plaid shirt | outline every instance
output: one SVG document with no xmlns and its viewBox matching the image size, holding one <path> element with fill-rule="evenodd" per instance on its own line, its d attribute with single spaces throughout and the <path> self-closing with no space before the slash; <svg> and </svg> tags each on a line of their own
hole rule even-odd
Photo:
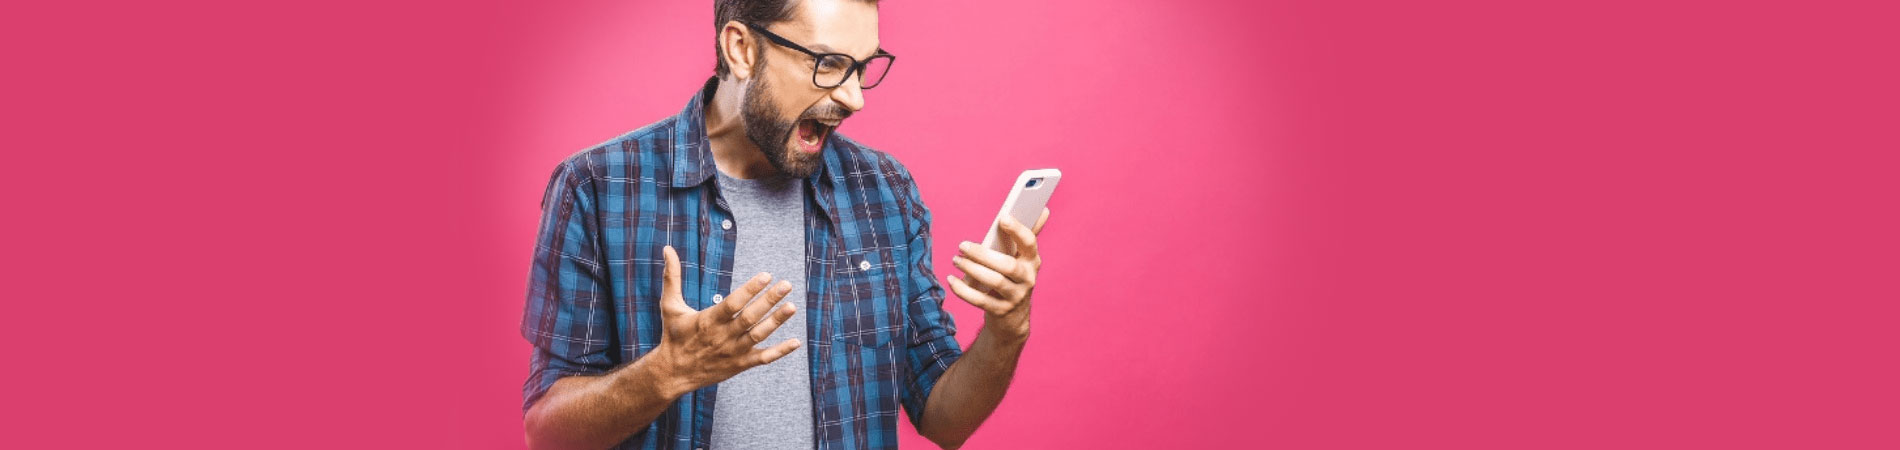
<svg viewBox="0 0 1900 450">
<path fill-rule="evenodd" d="M 659 305 L 665 244 L 680 251 L 684 300 L 696 309 L 710 307 L 732 284 L 736 228 L 713 174 L 716 169 L 703 124 L 702 108 L 717 84 L 710 80 L 680 113 L 569 157 L 556 168 L 545 192 L 521 332 L 535 347 L 524 389 L 524 409 L 539 399 L 556 380 L 564 376 L 602 374 L 639 358 L 660 344 L 661 320 Z M 915 425 L 938 378 L 961 354 L 951 316 L 941 309 L 944 295 L 932 272 L 929 215 L 907 170 L 890 156 L 832 132 L 823 146 L 824 166 L 806 181 L 807 344 L 801 349 L 809 353 L 815 443 L 818 449 L 896 448 L 900 403 Z M 617 448 L 697 449 L 708 447 L 717 385 L 690 392 Z"/>
</svg>

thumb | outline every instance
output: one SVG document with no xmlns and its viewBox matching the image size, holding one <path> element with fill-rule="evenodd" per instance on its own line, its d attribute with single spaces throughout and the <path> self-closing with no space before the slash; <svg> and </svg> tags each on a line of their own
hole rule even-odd
<svg viewBox="0 0 1900 450">
<path fill-rule="evenodd" d="M 663 251 L 664 265 L 660 306 L 664 316 L 676 316 L 690 313 L 694 311 L 684 302 L 681 285 L 680 265 L 678 255 L 672 246 L 664 246 Z"/>
</svg>

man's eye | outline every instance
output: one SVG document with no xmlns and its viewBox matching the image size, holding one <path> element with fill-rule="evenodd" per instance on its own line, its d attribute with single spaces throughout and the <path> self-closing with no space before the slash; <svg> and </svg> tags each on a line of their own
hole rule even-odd
<svg viewBox="0 0 1900 450">
<path fill-rule="evenodd" d="M 828 57 L 821 60 L 819 66 L 822 70 L 829 71 L 835 71 L 842 70 L 849 65 L 840 58 L 832 57 Z"/>
</svg>

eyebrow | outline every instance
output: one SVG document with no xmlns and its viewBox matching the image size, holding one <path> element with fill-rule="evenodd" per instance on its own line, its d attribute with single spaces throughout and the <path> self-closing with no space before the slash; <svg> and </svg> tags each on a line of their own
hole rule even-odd
<svg viewBox="0 0 1900 450">
<path fill-rule="evenodd" d="M 810 45 L 808 48 L 819 53 L 831 53 L 848 54 L 822 43 Z M 880 46 L 875 49 L 873 53 L 862 58 L 856 58 L 862 60 L 870 58 L 887 52 Z"/>
</svg>

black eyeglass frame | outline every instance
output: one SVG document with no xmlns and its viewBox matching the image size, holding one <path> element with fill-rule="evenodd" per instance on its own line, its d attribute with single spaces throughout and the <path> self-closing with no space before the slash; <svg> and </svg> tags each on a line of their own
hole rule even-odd
<svg viewBox="0 0 1900 450">
<path fill-rule="evenodd" d="M 880 48 L 874 55 L 861 61 L 850 55 L 841 53 L 821 53 L 810 50 L 783 37 L 771 32 L 762 26 L 747 23 L 746 26 L 759 33 L 775 44 L 804 53 L 813 58 L 812 73 L 812 81 L 815 86 L 824 89 L 832 89 L 842 85 L 854 75 L 859 76 L 861 89 L 871 89 L 882 83 L 883 79 L 895 62 L 895 55 L 889 53 Z M 837 56 L 851 61 L 851 65 L 839 79 L 837 83 L 827 86 L 819 81 L 820 66 L 826 57 Z M 884 73 L 880 73 L 873 84 L 863 85 L 865 68 L 873 61 L 880 58 L 886 59 L 887 63 L 884 68 Z"/>
</svg>

